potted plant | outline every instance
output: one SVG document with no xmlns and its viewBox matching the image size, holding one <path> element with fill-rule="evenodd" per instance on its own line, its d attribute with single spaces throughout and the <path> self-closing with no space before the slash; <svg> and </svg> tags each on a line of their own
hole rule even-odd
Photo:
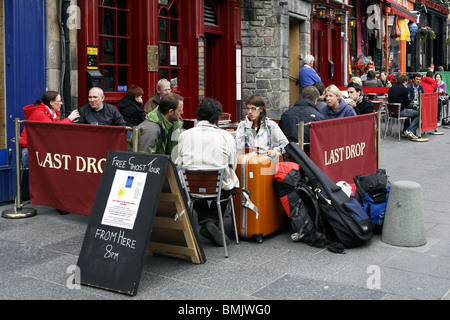
<svg viewBox="0 0 450 320">
<path fill-rule="evenodd" d="M 436 35 L 432 28 L 427 26 L 423 27 L 421 27 L 418 31 L 417 36 L 420 40 L 435 39 L 436 39 Z"/>
</svg>

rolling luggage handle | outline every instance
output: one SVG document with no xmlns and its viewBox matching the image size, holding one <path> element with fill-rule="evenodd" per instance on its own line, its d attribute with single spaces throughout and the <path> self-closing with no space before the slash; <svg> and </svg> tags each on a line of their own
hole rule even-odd
<svg viewBox="0 0 450 320">
<path fill-rule="evenodd" d="M 243 196 L 244 195 L 242 203 L 242 206 L 247 208 L 253 211 L 256 215 L 256 219 L 260 218 L 259 217 L 259 214 L 258 209 L 252 202 L 250 198 L 249 191 L 244 189 L 242 191 Z M 244 200 L 245 197 L 245 202 Z"/>
</svg>

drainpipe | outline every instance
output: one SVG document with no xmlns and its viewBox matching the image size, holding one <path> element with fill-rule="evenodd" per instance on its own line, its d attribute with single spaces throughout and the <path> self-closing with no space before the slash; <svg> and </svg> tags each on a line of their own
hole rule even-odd
<svg viewBox="0 0 450 320">
<path fill-rule="evenodd" d="M 71 66 L 70 43 L 70 33 L 68 28 L 67 23 L 69 17 L 68 13 L 68 9 L 70 5 L 70 0 L 59 0 L 58 11 L 58 22 L 60 27 L 61 37 L 61 64 L 60 91 L 62 101 L 63 101 L 64 114 L 63 117 L 69 116 L 72 110 L 71 95 Z"/>
</svg>

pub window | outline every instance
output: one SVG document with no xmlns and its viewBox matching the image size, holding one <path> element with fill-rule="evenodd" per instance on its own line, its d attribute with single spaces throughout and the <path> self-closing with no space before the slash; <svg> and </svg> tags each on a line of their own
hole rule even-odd
<svg viewBox="0 0 450 320">
<path fill-rule="evenodd" d="M 179 29 L 180 21 L 176 4 L 176 0 L 171 0 L 167 6 L 160 6 L 158 15 L 159 21 L 159 65 L 160 79 L 164 78 L 170 81 L 175 91 L 177 90 L 179 73 L 180 68 L 179 65 Z"/>
<path fill-rule="evenodd" d="M 99 24 L 99 68 L 104 77 L 104 92 L 125 91 L 128 83 L 130 65 L 129 62 L 129 44 L 130 40 L 129 23 L 129 9 L 127 0 L 98 0 Z"/>
</svg>

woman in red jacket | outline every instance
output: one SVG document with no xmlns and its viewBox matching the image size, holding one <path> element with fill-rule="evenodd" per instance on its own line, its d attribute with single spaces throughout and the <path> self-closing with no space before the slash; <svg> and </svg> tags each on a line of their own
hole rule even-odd
<svg viewBox="0 0 450 320">
<path fill-rule="evenodd" d="M 54 91 L 46 91 L 42 97 L 42 101 L 36 100 L 34 104 L 23 107 L 26 120 L 37 121 L 70 123 L 74 120 L 79 117 L 78 110 L 74 110 L 66 119 L 60 120 L 60 111 L 62 104 L 61 97 L 59 93 Z M 20 138 L 20 144 L 22 148 L 22 163 L 24 167 L 28 167 L 28 154 L 27 143 L 26 128 L 24 128 Z"/>
</svg>

